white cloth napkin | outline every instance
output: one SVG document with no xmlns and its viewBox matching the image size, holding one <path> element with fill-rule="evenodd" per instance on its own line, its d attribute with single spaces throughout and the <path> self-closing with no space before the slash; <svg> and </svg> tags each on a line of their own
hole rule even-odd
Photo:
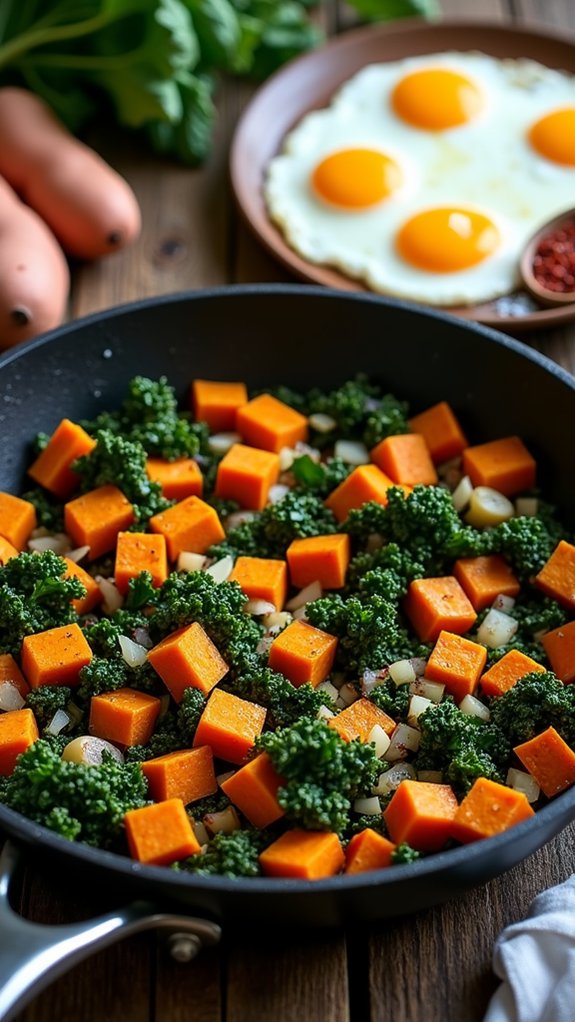
<svg viewBox="0 0 575 1022">
<path fill-rule="evenodd" d="M 538 895 L 532 903 L 525 919 L 504 929 L 496 941 L 493 962 L 494 971 L 503 981 L 491 999 L 483 1022 L 575 1022 L 575 875 L 566 881 Z"/>
</svg>

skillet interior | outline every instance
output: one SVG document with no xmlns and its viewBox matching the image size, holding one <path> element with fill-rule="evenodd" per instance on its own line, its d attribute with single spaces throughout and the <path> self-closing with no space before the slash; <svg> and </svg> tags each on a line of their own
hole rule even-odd
<svg viewBox="0 0 575 1022">
<path fill-rule="evenodd" d="M 3 440 L 0 467 L 0 489 L 19 492 L 30 457 L 28 443 L 38 429 L 50 432 L 65 414 L 73 419 L 93 416 L 100 409 L 117 405 L 133 375 L 167 376 L 184 403 L 192 376 L 246 380 L 252 387 L 281 382 L 295 386 L 330 388 L 362 370 L 399 396 L 408 398 L 414 413 L 444 398 L 452 404 L 470 438 L 478 441 L 519 433 L 539 462 L 542 491 L 568 515 L 575 457 L 569 437 L 575 410 L 575 381 L 555 364 L 517 342 L 491 330 L 439 313 L 373 296 L 344 293 L 297 285 L 257 285 L 167 296 L 113 309 L 70 324 L 0 357 L 0 429 Z M 382 918 L 416 910 L 441 902 L 510 868 L 545 843 L 575 817 L 574 788 L 541 810 L 535 817 L 496 838 L 436 855 L 415 863 L 365 875 L 314 882 L 198 878 L 155 867 L 143 867 L 124 858 L 65 841 L 0 806 L 0 825 L 52 869 L 86 874 L 122 891 L 177 902 L 229 922 L 275 918 L 307 925 L 333 925 L 345 920 Z"/>
</svg>

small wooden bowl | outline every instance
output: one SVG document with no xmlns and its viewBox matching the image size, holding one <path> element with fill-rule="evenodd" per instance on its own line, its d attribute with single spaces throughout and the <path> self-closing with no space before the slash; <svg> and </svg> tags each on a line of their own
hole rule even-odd
<svg viewBox="0 0 575 1022">
<path fill-rule="evenodd" d="M 575 207 L 563 212 L 543 225 L 529 240 L 526 245 L 520 260 L 520 271 L 525 289 L 541 304 L 547 306 L 564 306 L 575 302 L 575 284 L 572 290 L 564 292 L 554 291 L 547 288 L 538 281 L 533 270 L 533 262 L 536 251 L 542 239 L 553 233 L 564 224 L 571 221 L 575 222 Z"/>
</svg>

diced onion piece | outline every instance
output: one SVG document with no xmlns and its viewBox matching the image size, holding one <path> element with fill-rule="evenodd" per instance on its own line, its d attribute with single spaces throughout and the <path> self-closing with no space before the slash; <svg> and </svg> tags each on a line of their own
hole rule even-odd
<svg viewBox="0 0 575 1022">
<path fill-rule="evenodd" d="M 412 662 L 404 658 L 389 665 L 388 671 L 391 678 L 397 687 L 406 684 L 411 684 L 415 681 L 416 677 Z"/>
<path fill-rule="evenodd" d="M 308 420 L 310 427 L 320 433 L 326 433 L 330 432 L 336 428 L 337 424 L 336 420 L 331 416 L 324 413 L 313 413 Z"/>
<path fill-rule="evenodd" d="M 539 505 L 537 498 L 531 497 L 518 497 L 515 502 L 515 509 L 517 516 L 535 517 L 538 513 Z"/>
<path fill-rule="evenodd" d="M 30 551 L 40 553 L 47 551 L 52 551 L 57 554 L 61 555 L 66 554 L 70 548 L 70 544 L 68 536 L 64 534 L 54 534 L 52 535 L 29 539 L 27 544 Z"/>
<path fill-rule="evenodd" d="M 275 612 L 275 605 L 269 601 L 262 599 L 250 599 L 246 601 L 243 609 L 246 614 L 253 616 L 261 616 L 271 614 Z"/>
<path fill-rule="evenodd" d="M 540 786 L 532 775 L 525 771 L 513 767 L 508 770 L 506 780 L 506 784 L 515 790 L 522 792 L 526 795 L 528 802 L 532 803 L 537 801 L 540 795 Z"/>
<path fill-rule="evenodd" d="M 283 483 L 276 483 L 269 488 L 268 493 L 268 503 L 275 504 L 282 500 L 290 491 L 290 487 Z"/>
<path fill-rule="evenodd" d="M 67 552 L 66 557 L 76 563 L 82 560 L 89 554 L 90 548 L 88 545 L 83 545 Z"/>
<path fill-rule="evenodd" d="M 320 598 L 322 595 L 322 588 L 319 581 L 313 581 L 298 592 L 286 603 L 286 610 L 293 611 L 298 609 L 308 603 Z"/>
<path fill-rule="evenodd" d="M 437 473 L 440 479 L 444 479 L 455 469 L 461 470 L 462 460 L 461 455 L 458 455 L 441 463 L 437 467 Z"/>
<path fill-rule="evenodd" d="M 62 709 L 58 709 L 54 714 L 51 720 L 45 728 L 45 732 L 51 735 L 56 736 L 60 734 L 70 723 L 71 719 L 68 713 Z"/>
<path fill-rule="evenodd" d="M 147 660 L 147 651 L 145 647 L 140 645 L 125 635 L 119 635 L 118 639 L 123 659 L 130 668 L 137 668 L 143 666 Z"/>
<path fill-rule="evenodd" d="M 230 555 L 227 555 L 215 562 L 205 569 L 205 573 L 210 575 L 218 585 L 219 584 L 227 580 L 233 571 L 234 561 Z"/>
<path fill-rule="evenodd" d="M 121 764 L 124 760 L 123 755 L 118 748 L 108 741 L 94 736 L 84 735 L 74 739 L 66 745 L 62 753 L 62 759 L 80 764 L 97 766 L 102 764 L 104 752 L 108 753 L 115 760 Z"/>
<path fill-rule="evenodd" d="M 235 511 L 228 515 L 225 520 L 225 527 L 227 532 L 237 527 L 242 524 L 255 520 L 258 516 L 258 512 L 248 509 Z"/>
<path fill-rule="evenodd" d="M 495 598 L 492 605 L 493 608 L 508 614 L 513 608 L 516 602 L 514 598 L 503 594 L 498 594 Z"/>
<path fill-rule="evenodd" d="M 366 669 L 363 673 L 361 683 L 362 691 L 364 695 L 369 695 L 377 686 L 382 684 L 389 676 L 388 668 L 384 668 L 383 670 L 377 671 Z"/>
<path fill-rule="evenodd" d="M 300 607 L 293 611 L 293 619 L 302 621 L 307 622 L 308 620 L 306 609 L 307 608 L 307 604 Z"/>
<path fill-rule="evenodd" d="M 420 731 L 404 723 L 400 723 L 396 727 L 392 734 L 389 747 L 385 754 L 385 759 L 389 762 L 393 762 L 406 758 L 410 752 L 416 752 L 419 746 L 421 736 Z"/>
<path fill-rule="evenodd" d="M 349 440 L 337 440 L 334 446 L 334 456 L 349 465 L 357 466 L 367 464 L 371 461 L 368 449 L 363 443 Z"/>
<path fill-rule="evenodd" d="M 350 683 L 345 683 L 338 689 L 338 695 L 337 704 L 345 707 L 349 706 L 360 698 L 356 686 Z"/>
<path fill-rule="evenodd" d="M 329 681 L 324 681 L 317 686 L 316 691 L 320 692 L 335 701 L 338 697 L 338 689 Z"/>
<path fill-rule="evenodd" d="M 422 657 L 415 657 L 410 660 L 417 678 L 423 677 L 427 666 L 427 660 Z"/>
<path fill-rule="evenodd" d="M 154 644 L 150 636 L 148 629 L 144 627 L 136 627 L 133 632 L 133 637 L 134 641 L 148 650 L 152 648 Z"/>
<path fill-rule="evenodd" d="M 403 780 L 416 780 L 416 772 L 412 765 L 407 763 L 398 763 L 386 771 L 380 774 L 376 786 L 372 789 L 374 794 L 384 795 L 397 789 Z"/>
<path fill-rule="evenodd" d="M 407 718 L 407 722 L 412 728 L 417 728 L 419 715 L 431 706 L 434 705 L 431 699 L 416 694 L 411 696 L 408 709 Z"/>
<path fill-rule="evenodd" d="M 471 694 L 467 694 L 459 704 L 459 710 L 465 714 L 477 717 L 483 720 L 488 721 L 491 715 L 488 707 L 480 700 Z"/>
<path fill-rule="evenodd" d="M 430 700 L 433 703 L 440 703 L 443 697 L 445 689 L 445 684 L 428 680 L 423 677 L 418 677 L 409 690 L 412 695 L 418 695 Z"/>
<path fill-rule="evenodd" d="M 375 753 L 377 758 L 382 758 L 389 747 L 390 743 L 390 737 L 383 728 L 379 724 L 375 724 L 372 728 L 366 740 L 368 744 L 373 744 L 375 748 Z"/>
<path fill-rule="evenodd" d="M 112 580 L 101 576 L 94 576 L 102 595 L 102 609 L 106 614 L 111 615 L 117 610 L 121 608 L 124 601 L 123 597 Z"/>
<path fill-rule="evenodd" d="M 235 774 L 235 770 L 231 769 L 231 770 L 226 771 L 216 775 L 216 780 L 219 787 L 227 780 Z"/>
<path fill-rule="evenodd" d="M 279 460 L 280 472 L 284 473 L 290 470 L 298 454 L 294 449 L 286 446 L 282 448 L 279 453 Z"/>
<path fill-rule="evenodd" d="M 225 455 L 235 443 L 241 443 L 242 438 L 241 435 L 235 432 L 222 432 L 211 435 L 208 439 L 207 444 L 210 451 L 216 455 Z"/>
<path fill-rule="evenodd" d="M 353 804 L 353 811 L 361 815 L 367 815 L 376 816 L 381 815 L 381 805 L 378 796 L 372 796 L 370 797 L 361 797 L 356 799 Z"/>
<path fill-rule="evenodd" d="M 482 622 L 477 631 L 477 638 L 478 642 L 490 648 L 495 649 L 508 643 L 516 632 L 518 627 L 518 621 L 510 616 L 495 609 L 491 608 Z"/>
<path fill-rule="evenodd" d="M 176 567 L 178 571 L 185 572 L 200 571 L 204 569 L 208 563 L 208 558 L 204 555 L 189 551 L 183 551 L 178 555 Z"/>
<path fill-rule="evenodd" d="M 191 822 L 194 833 L 201 847 L 209 843 L 209 835 L 202 821 L 192 819 Z"/>
<path fill-rule="evenodd" d="M 261 655 L 267 656 L 269 654 L 274 637 L 272 634 L 262 636 L 258 643 L 256 647 L 256 654 Z"/>
<path fill-rule="evenodd" d="M 453 491 L 452 496 L 452 502 L 455 510 L 459 513 L 463 511 L 469 506 L 473 492 L 473 486 L 469 476 L 463 476 Z"/>
<path fill-rule="evenodd" d="M 265 615 L 262 623 L 267 632 L 273 635 L 277 635 L 281 631 L 293 620 L 292 616 L 289 612 L 283 611 L 274 611 Z"/>
<path fill-rule="evenodd" d="M 294 448 L 296 456 L 299 457 L 303 455 L 307 455 L 315 462 L 319 463 L 321 459 L 321 453 L 318 449 L 311 446 L 303 441 L 297 441 Z"/>
<path fill-rule="evenodd" d="M 430 783 L 434 783 L 441 784 L 443 781 L 443 775 L 441 771 L 435 771 L 430 770 L 426 771 L 417 771 L 417 780 L 423 782 Z"/>
<path fill-rule="evenodd" d="M 206 814 L 203 818 L 203 822 L 208 832 L 213 835 L 217 833 L 231 833 L 241 828 L 240 821 L 236 811 L 233 806 L 228 806 L 224 810 L 210 814 Z"/>
<path fill-rule="evenodd" d="M 319 707 L 316 715 L 316 719 L 323 719 L 328 720 L 333 718 L 337 715 L 327 707 L 323 705 Z"/>
<path fill-rule="evenodd" d="M 504 495 L 491 487 L 479 486 L 473 490 L 465 520 L 470 525 L 477 528 L 484 528 L 493 527 L 513 517 L 515 513 L 514 504 Z"/>
<path fill-rule="evenodd" d="M 25 704 L 25 700 L 19 691 L 15 683 L 9 680 L 5 680 L 0 685 L 0 710 L 5 711 L 20 710 Z"/>
</svg>

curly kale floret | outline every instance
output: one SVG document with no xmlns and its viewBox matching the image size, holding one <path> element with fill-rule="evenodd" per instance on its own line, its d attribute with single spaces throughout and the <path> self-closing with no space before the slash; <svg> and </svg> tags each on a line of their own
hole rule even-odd
<svg viewBox="0 0 575 1022">
<path fill-rule="evenodd" d="M 96 445 L 90 453 L 79 458 L 73 464 L 74 470 L 80 478 L 83 492 L 108 484 L 116 485 L 132 505 L 134 512 L 134 528 L 142 529 L 151 516 L 168 508 L 174 502 L 164 499 L 159 483 L 151 481 L 146 470 L 147 453 L 140 442 L 127 439 L 124 435 L 117 435 L 109 430 L 99 430 L 96 434 Z"/>
<path fill-rule="evenodd" d="M 322 721 L 302 718 L 290 727 L 262 734 L 256 741 L 257 748 L 268 753 L 277 772 L 284 778 L 285 784 L 279 788 L 277 796 L 289 822 L 307 829 L 342 831 L 349 825 L 349 816 L 353 799 L 371 789 L 381 766 L 372 745 L 355 740 L 346 742 Z"/>
<path fill-rule="evenodd" d="M 115 691 L 124 687 L 129 687 L 148 693 L 156 693 L 160 686 L 158 676 L 148 664 L 132 668 L 126 662 L 120 655 L 105 657 L 94 656 L 88 664 L 80 669 L 80 683 L 76 692 L 77 697 L 80 702 L 88 702 L 92 697 L 107 692 Z"/>
<path fill-rule="evenodd" d="M 315 493 L 298 491 L 293 488 L 277 503 L 267 505 L 261 513 L 249 521 L 244 522 L 229 531 L 225 540 L 221 543 L 211 547 L 208 553 L 212 556 L 220 558 L 228 554 L 235 556 L 257 556 L 267 558 L 284 558 L 287 548 L 294 539 L 317 535 L 333 534 L 337 528 L 335 516 Z"/>
<path fill-rule="evenodd" d="M 416 850 L 406 843 L 402 843 L 397 845 L 391 855 L 391 859 L 392 865 L 407 864 L 417 861 L 421 857 L 421 853 Z"/>
<path fill-rule="evenodd" d="M 306 610 L 307 619 L 312 625 L 337 637 L 338 641 L 335 663 L 335 667 L 349 674 L 360 675 L 367 669 L 378 669 L 399 659 L 414 655 L 413 640 L 400 625 L 395 605 L 378 595 L 367 594 L 365 602 L 356 596 L 344 599 L 338 594 L 330 594 L 308 604 Z"/>
<path fill-rule="evenodd" d="M 396 685 L 391 678 L 386 678 L 386 680 L 375 686 L 370 693 L 369 697 L 372 702 L 397 722 L 406 722 L 411 695 L 410 685 Z"/>
<path fill-rule="evenodd" d="M 87 622 L 84 627 L 84 634 L 95 655 L 99 657 L 112 657 L 117 656 L 120 648 L 119 643 L 119 636 L 124 635 L 136 641 L 137 632 L 142 629 L 147 630 L 149 620 L 142 614 L 121 608 L 109 617 L 105 617 Z"/>
<path fill-rule="evenodd" d="M 120 839 L 125 812 L 145 805 L 147 784 L 138 764 L 121 764 L 106 755 L 101 765 L 85 765 L 62 760 L 57 749 L 41 738 L 20 755 L 9 781 L 5 795 L 5 802 L 8 807 L 71 840 L 76 840 L 101 848 L 111 848 Z"/>
<path fill-rule="evenodd" d="M 55 498 L 45 490 L 40 487 L 35 487 L 22 493 L 22 499 L 29 501 L 34 507 L 36 512 L 37 524 L 47 529 L 51 532 L 58 533 L 64 532 L 64 504 Z"/>
<path fill-rule="evenodd" d="M 415 770 L 441 771 L 447 783 L 451 784 L 457 796 L 461 798 L 467 793 L 476 779 L 481 776 L 503 783 L 504 777 L 502 772 L 510 757 L 511 747 L 508 737 L 495 721 L 486 722 L 479 718 L 460 711 L 450 697 L 427 708 L 418 718 L 421 735 L 419 749 L 414 761 Z"/>
<path fill-rule="evenodd" d="M 179 863 L 180 868 L 201 876 L 219 875 L 229 877 L 252 877 L 259 876 L 261 872 L 258 858 L 266 843 L 266 836 L 264 832 L 248 829 L 235 831 L 229 834 L 219 833 L 212 838 L 204 852 L 194 855 Z"/>
<path fill-rule="evenodd" d="M 295 459 L 290 470 L 295 480 L 296 487 L 306 491 L 312 491 L 318 496 L 324 498 L 334 489 L 345 480 L 352 470 L 352 466 L 339 458 L 331 458 L 324 462 L 318 462 L 306 454 Z"/>
<path fill-rule="evenodd" d="M 191 814 L 196 821 L 202 821 L 206 815 L 214 814 L 223 811 L 231 804 L 228 797 L 220 787 L 217 792 L 196 801 L 191 805 L 190 810 Z"/>
<path fill-rule="evenodd" d="M 78 621 L 78 616 L 70 601 L 85 596 L 85 588 L 77 577 L 63 578 L 67 563 L 52 551 L 46 551 L 40 554 L 22 553 L 8 560 L 0 570 L 0 652 L 18 653 L 23 638 L 28 635 Z"/>
<path fill-rule="evenodd" d="M 198 689 L 191 687 L 185 689 L 177 711 L 176 724 L 181 744 L 191 747 L 192 746 L 198 724 L 207 702 L 206 696 Z"/>
<path fill-rule="evenodd" d="M 279 727 L 287 727 L 302 717 L 315 718 L 319 709 L 323 705 L 331 706 L 331 700 L 326 695 L 307 684 L 296 687 L 283 675 L 260 663 L 255 657 L 254 662 L 241 671 L 231 682 L 222 684 L 239 697 L 266 707 L 268 711 L 266 726 L 272 729 Z"/>
<path fill-rule="evenodd" d="M 126 762 L 143 762 L 153 758 L 166 755 L 189 746 L 183 739 L 175 714 L 167 713 L 159 722 L 149 741 L 145 744 L 129 746 L 126 750 L 125 755 Z"/>
<path fill-rule="evenodd" d="M 369 450 L 388 436 L 407 433 L 410 429 L 408 422 L 409 407 L 406 401 L 402 401 L 390 394 L 387 394 L 378 399 L 377 406 L 368 415 L 363 434 L 363 441 Z"/>
<path fill-rule="evenodd" d="M 42 731 L 51 721 L 57 710 L 65 710 L 71 699 L 71 689 L 65 686 L 55 685 L 44 685 L 32 690 L 26 695 L 26 707 L 33 710 L 39 730 Z"/>
<path fill-rule="evenodd" d="M 550 531 L 541 518 L 520 516 L 511 518 L 489 530 L 492 550 L 506 556 L 520 581 L 525 581 L 537 574 L 551 555 L 557 543 L 556 532 Z"/>
<path fill-rule="evenodd" d="M 525 742 L 552 726 L 570 746 L 575 746 L 575 693 L 573 686 L 563 684 L 552 672 L 532 672 L 519 679 L 513 687 L 496 699 L 491 702 L 491 721 L 506 735 L 512 746 Z"/>
<path fill-rule="evenodd" d="M 380 388 L 373 384 L 363 375 L 359 375 L 353 380 L 348 380 L 338 388 L 330 392 L 313 389 L 307 394 L 308 414 L 320 413 L 329 415 L 336 423 L 335 429 L 326 434 L 313 433 L 311 443 L 319 447 L 331 444 L 339 437 L 361 439 L 369 416 L 375 409 L 380 398 Z"/>
</svg>

